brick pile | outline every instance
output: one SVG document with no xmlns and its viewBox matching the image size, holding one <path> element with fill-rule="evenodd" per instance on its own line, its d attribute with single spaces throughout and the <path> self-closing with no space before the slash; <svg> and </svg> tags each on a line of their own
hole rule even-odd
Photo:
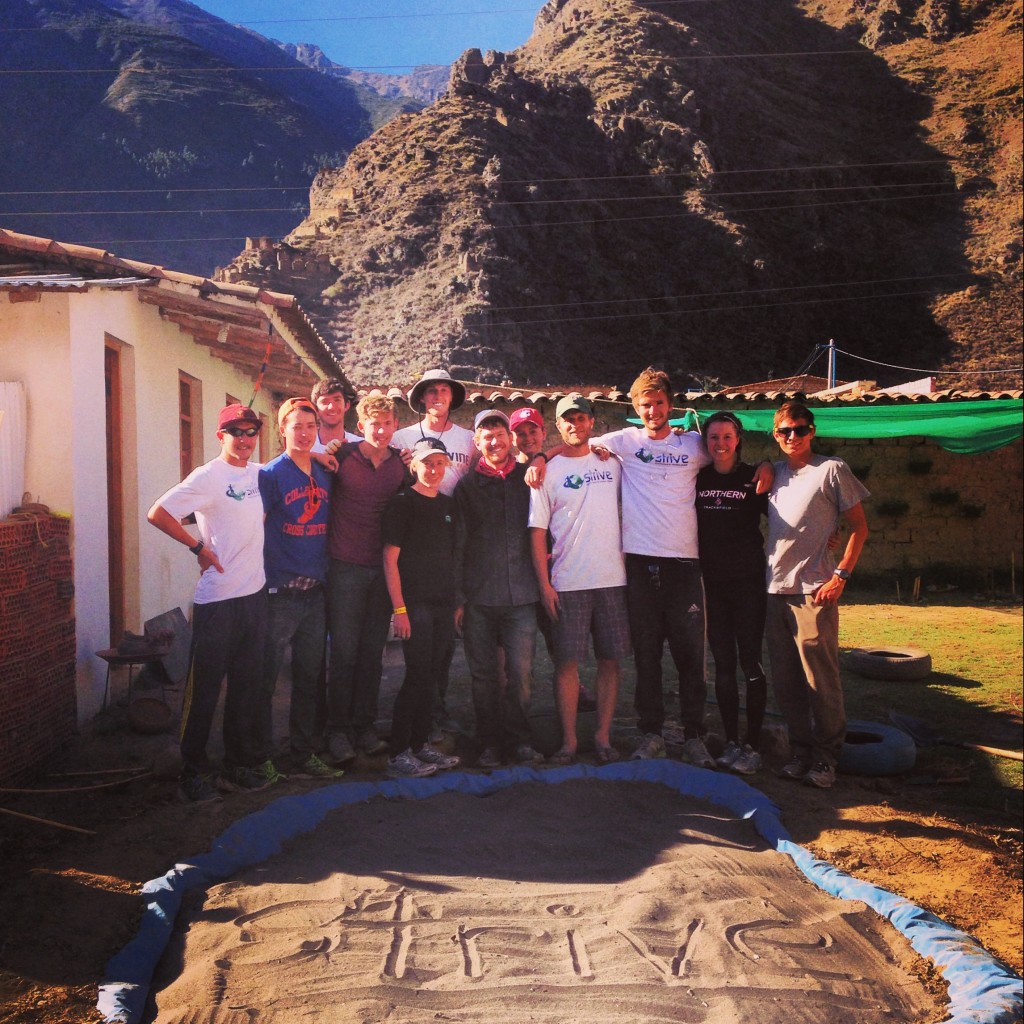
<svg viewBox="0 0 1024 1024">
<path fill-rule="evenodd" d="M 72 616 L 73 574 L 69 543 L 70 520 L 44 511 L 18 512 L 0 520 L 0 781 L 24 774 L 59 748 L 76 730 L 75 644 L 75 622 Z"/>
</svg>

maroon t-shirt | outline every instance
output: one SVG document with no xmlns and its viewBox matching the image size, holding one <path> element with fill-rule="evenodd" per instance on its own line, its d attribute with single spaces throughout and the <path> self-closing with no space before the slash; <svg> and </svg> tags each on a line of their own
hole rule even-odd
<svg viewBox="0 0 1024 1024">
<path fill-rule="evenodd" d="M 331 496 L 328 546 L 330 558 L 354 564 L 377 567 L 382 566 L 382 519 L 385 508 L 407 480 L 406 469 L 396 449 L 389 448 L 389 457 L 376 468 L 359 450 L 360 443 L 345 443 L 336 454 L 340 465 L 334 477 Z"/>
</svg>

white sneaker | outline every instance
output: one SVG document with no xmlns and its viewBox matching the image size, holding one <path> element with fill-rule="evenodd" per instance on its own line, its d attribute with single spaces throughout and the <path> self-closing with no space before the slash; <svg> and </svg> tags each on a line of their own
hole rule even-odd
<svg viewBox="0 0 1024 1024">
<path fill-rule="evenodd" d="M 416 778 L 434 775 L 438 769 L 436 765 L 424 763 L 408 749 L 392 758 L 388 758 L 386 775 L 393 778 Z"/>
<path fill-rule="evenodd" d="M 737 742 L 729 740 L 727 743 L 721 755 L 716 759 L 716 763 L 720 768 L 731 769 L 736 761 L 743 752 L 743 748 Z"/>
<path fill-rule="evenodd" d="M 716 764 L 708 751 L 702 739 L 694 737 L 685 741 L 683 748 L 684 755 L 689 762 L 695 766 L 715 770 Z"/>
<path fill-rule="evenodd" d="M 663 758 L 667 756 L 664 740 L 661 735 L 648 733 L 642 739 L 631 755 L 631 759 L 648 759 Z"/>
<path fill-rule="evenodd" d="M 762 766 L 762 759 L 759 753 L 752 748 L 749 744 L 745 744 L 740 753 L 733 762 L 730 767 L 733 772 L 743 775 L 752 775 L 758 772 Z"/>
<path fill-rule="evenodd" d="M 426 764 L 435 766 L 439 770 L 446 770 L 451 769 L 459 765 L 461 759 L 457 756 L 445 754 L 432 748 L 429 744 L 425 744 L 415 755 L 418 760 Z"/>
</svg>

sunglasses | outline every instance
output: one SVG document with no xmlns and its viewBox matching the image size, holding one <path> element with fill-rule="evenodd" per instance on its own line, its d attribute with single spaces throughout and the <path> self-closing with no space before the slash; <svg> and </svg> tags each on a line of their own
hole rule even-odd
<svg viewBox="0 0 1024 1024">
<path fill-rule="evenodd" d="M 801 438 L 805 437 L 811 433 L 814 427 L 807 425 L 800 425 L 793 427 L 782 427 L 776 428 L 776 433 L 784 438 L 788 439 L 792 435 Z"/>
<path fill-rule="evenodd" d="M 260 428 L 256 427 L 245 428 L 239 427 L 225 427 L 222 432 L 230 435 L 235 438 L 239 438 L 243 436 L 250 438 L 256 437 L 260 433 Z"/>
</svg>

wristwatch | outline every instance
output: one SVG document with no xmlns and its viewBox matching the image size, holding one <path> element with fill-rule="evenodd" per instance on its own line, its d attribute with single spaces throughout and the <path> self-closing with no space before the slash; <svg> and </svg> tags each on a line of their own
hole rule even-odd
<svg viewBox="0 0 1024 1024">
<path fill-rule="evenodd" d="M 845 582 L 849 580 L 851 575 L 850 571 L 839 568 L 835 568 L 833 575 L 839 578 Z"/>
<path fill-rule="evenodd" d="M 190 552 L 194 555 L 198 555 L 203 549 L 205 545 L 203 541 L 199 540 L 195 545 L 189 547 Z"/>
</svg>

